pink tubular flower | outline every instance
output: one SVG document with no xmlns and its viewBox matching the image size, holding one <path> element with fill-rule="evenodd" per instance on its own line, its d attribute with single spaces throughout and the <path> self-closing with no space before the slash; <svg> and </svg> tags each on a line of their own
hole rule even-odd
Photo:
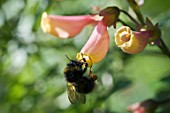
<svg viewBox="0 0 170 113">
<path fill-rule="evenodd" d="M 109 35 L 107 29 L 107 27 L 103 21 L 102 19 L 96 26 L 92 34 L 89 39 L 80 52 L 80 53 L 78 53 L 77 58 L 78 60 L 82 59 L 81 55 L 80 54 L 81 52 L 82 53 L 84 58 L 84 56 L 86 57 L 88 56 L 91 61 L 92 64 L 89 64 L 89 66 L 90 68 L 93 63 L 97 63 L 102 60 L 105 56 L 108 50 L 109 46 L 110 38 L 109 40 Z"/>
<path fill-rule="evenodd" d="M 134 113 L 146 113 L 145 109 L 144 108 L 140 106 L 140 103 L 136 103 L 128 107 L 128 110 Z"/>
<path fill-rule="evenodd" d="M 78 16 L 63 16 L 51 15 L 47 15 L 47 14 L 45 11 L 42 15 L 41 22 L 41 27 L 44 33 L 45 32 L 46 32 L 60 38 L 67 38 L 74 37 L 76 35 L 81 32 L 81 31 L 86 25 L 91 24 L 96 24 L 97 22 L 94 17 L 95 16 L 90 15 Z"/>
</svg>

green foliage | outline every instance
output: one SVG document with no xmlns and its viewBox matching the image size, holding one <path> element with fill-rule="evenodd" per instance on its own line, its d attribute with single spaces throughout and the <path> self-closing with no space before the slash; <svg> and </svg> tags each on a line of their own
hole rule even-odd
<svg viewBox="0 0 170 113">
<path fill-rule="evenodd" d="M 112 37 L 109 51 L 105 59 L 93 67 L 94 73 L 98 74 L 98 80 L 96 88 L 93 92 L 87 95 L 87 103 L 84 105 L 70 105 L 70 104 L 67 98 L 66 89 L 66 83 L 63 76 L 63 70 L 69 60 L 64 56 L 67 55 L 74 60 L 77 51 L 78 53 L 89 37 L 93 29 L 91 26 L 87 26 L 79 35 L 74 38 L 65 40 L 55 38 L 55 37 L 43 33 L 40 28 L 40 21 L 42 12 L 46 11 L 51 14 L 66 15 L 83 15 L 92 13 L 91 6 L 98 6 L 102 9 L 108 6 L 116 6 L 125 10 L 128 10 L 128 3 L 124 0 L 100 0 L 23 0 L 1 0 L 0 3 L 0 113 L 78 113 L 127 113 L 126 107 L 130 104 L 150 98 L 164 99 L 169 96 L 170 92 L 169 82 L 170 74 L 170 60 L 164 55 L 161 52 L 157 47 L 148 46 L 143 52 L 137 55 L 128 55 L 122 52 L 119 48 L 115 46 L 113 35 L 115 30 L 112 27 L 109 31 L 109 33 Z M 163 33 L 163 38 L 166 44 L 170 47 L 169 31 L 170 27 L 170 19 L 169 21 L 170 8 L 168 5 L 168 0 L 163 1 L 157 0 L 146 0 L 144 5 L 142 7 L 142 13 L 151 18 L 156 24 L 156 22 L 160 23 L 160 26 Z M 169 104 L 163 108 L 158 109 L 157 113 L 167 113 L 170 109 Z"/>
</svg>

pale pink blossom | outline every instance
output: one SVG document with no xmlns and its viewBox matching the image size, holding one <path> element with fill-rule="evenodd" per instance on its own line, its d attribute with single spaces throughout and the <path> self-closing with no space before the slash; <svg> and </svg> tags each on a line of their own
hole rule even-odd
<svg viewBox="0 0 170 113">
<path fill-rule="evenodd" d="M 154 112 L 158 106 L 156 101 L 153 100 L 153 99 L 149 99 L 144 101 L 139 103 L 140 102 L 136 103 L 135 103 L 131 105 L 128 107 L 128 111 L 130 111 L 134 113 L 154 113 Z"/>
</svg>

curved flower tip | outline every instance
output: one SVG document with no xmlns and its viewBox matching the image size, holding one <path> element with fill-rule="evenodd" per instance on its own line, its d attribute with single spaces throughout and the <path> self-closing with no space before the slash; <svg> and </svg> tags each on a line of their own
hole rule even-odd
<svg viewBox="0 0 170 113">
<path fill-rule="evenodd" d="M 109 40 L 109 35 L 107 29 L 107 27 L 102 20 L 96 25 L 96 26 L 92 34 L 89 39 L 84 46 L 80 52 L 81 53 L 85 54 L 85 55 L 89 56 L 92 61 L 92 63 L 97 63 L 103 59 L 107 53 L 109 46 L 110 38 Z"/>
<path fill-rule="evenodd" d="M 42 15 L 41 22 L 41 27 L 44 33 L 45 32 L 46 32 L 60 38 L 67 38 L 74 37 L 76 35 L 81 32 L 81 31 L 86 25 L 91 24 L 96 24 L 97 22 L 94 17 L 94 16 L 89 15 L 77 16 L 62 16 L 52 15 L 48 15 L 45 11 Z"/>
<path fill-rule="evenodd" d="M 143 51 L 146 46 L 148 42 L 150 37 L 152 36 L 152 32 L 150 31 L 143 31 L 139 32 L 133 31 L 129 28 L 131 27 L 123 26 L 120 28 L 119 28 L 115 34 L 115 42 L 117 46 L 121 48 L 124 52 L 131 54 L 135 54 L 140 52 Z"/>
</svg>

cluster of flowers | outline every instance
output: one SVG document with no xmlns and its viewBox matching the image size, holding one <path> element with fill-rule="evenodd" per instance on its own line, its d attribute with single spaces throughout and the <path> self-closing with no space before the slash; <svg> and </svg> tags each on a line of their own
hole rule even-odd
<svg viewBox="0 0 170 113">
<path fill-rule="evenodd" d="M 110 40 L 107 28 L 113 25 L 115 29 L 116 27 L 116 23 L 118 19 L 120 12 L 119 8 L 115 7 L 108 7 L 103 10 L 97 15 L 93 15 L 71 16 L 65 16 L 53 15 L 49 15 L 45 12 L 42 14 L 41 25 L 42 30 L 59 38 L 71 38 L 75 36 L 80 33 L 85 26 L 90 25 L 95 25 L 95 26 L 94 30 L 89 39 L 81 50 L 77 55 L 77 60 L 83 59 L 82 58 L 82 57 L 86 59 L 87 63 L 90 68 L 93 64 L 93 63 L 97 63 L 103 59 L 106 55 L 108 51 L 109 45 Z M 121 48 L 124 52 L 131 54 L 135 54 L 141 52 L 146 46 L 150 40 L 159 37 L 159 30 L 156 24 L 155 27 L 147 18 L 145 29 L 142 25 L 142 27 L 138 26 L 139 31 L 132 31 L 130 27 L 126 26 L 121 26 L 123 27 L 119 28 L 115 34 L 115 42 L 117 46 Z"/>
</svg>

